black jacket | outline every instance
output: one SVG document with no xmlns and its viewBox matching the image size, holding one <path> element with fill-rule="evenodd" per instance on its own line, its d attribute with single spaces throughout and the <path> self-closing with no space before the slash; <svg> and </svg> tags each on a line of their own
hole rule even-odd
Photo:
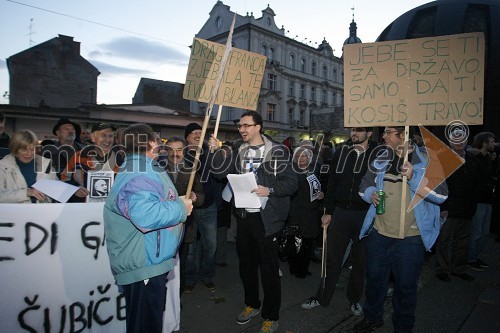
<svg viewBox="0 0 500 333">
<path fill-rule="evenodd" d="M 465 163 L 460 166 L 457 170 L 446 179 L 449 191 L 448 198 L 441 206 L 441 211 L 448 211 L 448 218 L 468 219 L 472 219 L 475 213 L 477 204 L 481 190 L 480 185 L 482 183 L 479 162 L 476 156 L 472 156 L 470 153 L 466 152 L 465 159 Z"/>
<path fill-rule="evenodd" d="M 298 189 L 291 197 L 291 204 L 288 222 L 291 225 L 298 225 L 300 235 L 305 238 L 316 238 L 319 234 L 321 229 L 320 212 L 321 204 L 319 200 L 310 201 L 310 186 L 307 177 L 311 174 L 315 174 L 318 179 L 319 172 L 302 172 L 297 165 L 294 165 L 294 169 L 298 182 Z"/>
<path fill-rule="evenodd" d="M 216 199 L 216 196 L 220 196 L 222 192 L 219 192 L 215 186 L 214 181 L 211 170 L 211 165 L 207 162 L 208 152 L 208 146 L 205 144 L 203 144 L 197 168 L 197 174 L 200 178 L 205 196 L 203 205 L 195 208 L 196 209 L 202 209 L 207 208 L 213 204 Z M 192 168 L 195 156 L 196 150 L 187 150 L 185 154 L 185 161 L 187 166 Z"/>
<path fill-rule="evenodd" d="M 358 156 L 357 152 L 354 150 L 353 146 L 346 145 L 336 150 L 330 168 L 330 172 L 327 189 L 324 201 L 325 209 L 326 214 L 332 214 L 335 207 L 351 210 L 368 210 L 369 206 L 359 195 L 359 186 L 363 177 L 367 171 L 368 167 L 375 158 L 378 150 L 375 142 L 370 141 L 367 150 Z"/>
<path fill-rule="evenodd" d="M 278 233 L 283 227 L 288 217 L 290 206 L 290 197 L 297 189 L 297 179 L 293 171 L 290 163 L 288 150 L 282 145 L 272 141 L 263 136 L 265 144 L 265 151 L 263 163 L 259 167 L 256 172 L 258 185 L 274 188 L 274 193 L 270 195 L 265 208 L 260 210 L 261 216 L 264 226 L 266 237 Z M 221 154 L 216 153 L 212 154 L 209 161 L 214 167 L 212 169 L 215 178 L 223 178 L 230 174 L 238 174 L 243 172 L 242 160 L 249 147 L 248 143 L 241 141 L 237 141 L 234 145 L 234 150 L 231 155 L 231 159 L 224 159 Z"/>
</svg>

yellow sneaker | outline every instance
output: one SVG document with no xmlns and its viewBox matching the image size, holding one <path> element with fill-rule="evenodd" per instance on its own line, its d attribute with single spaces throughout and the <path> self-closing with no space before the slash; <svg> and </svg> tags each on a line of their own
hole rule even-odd
<svg viewBox="0 0 500 333">
<path fill-rule="evenodd" d="M 277 332 L 278 326 L 278 321 L 265 320 L 264 319 L 263 324 L 259 332 L 260 333 L 272 333 Z"/>
<path fill-rule="evenodd" d="M 242 325 L 248 323 L 251 319 L 253 317 L 259 314 L 259 309 L 255 309 L 249 306 L 247 306 L 237 317 L 236 323 L 237 321 L 237 323 Z"/>
</svg>

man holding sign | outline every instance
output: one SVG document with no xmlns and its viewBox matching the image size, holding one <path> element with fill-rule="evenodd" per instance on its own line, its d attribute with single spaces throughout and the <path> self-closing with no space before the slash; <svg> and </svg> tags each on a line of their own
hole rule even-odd
<svg viewBox="0 0 500 333">
<path fill-rule="evenodd" d="M 385 297 L 391 271 L 395 282 L 395 288 L 393 298 L 393 324 L 395 332 L 412 332 L 415 320 L 417 286 L 426 249 L 430 250 L 438 236 L 440 228 L 440 210 L 438 205 L 447 199 L 447 183 L 441 182 L 433 191 L 426 186 L 421 190 L 421 183 L 426 184 L 428 180 L 424 175 L 429 159 L 425 148 L 409 147 L 408 161 L 404 162 L 405 127 L 385 127 L 383 138 L 388 149 L 376 158 L 362 180 L 359 191 L 362 199 L 371 204 L 360 233 L 360 238 L 367 236 L 367 267 L 364 311 L 365 315 L 363 320 L 354 326 L 354 332 L 370 332 L 374 329 L 383 325 L 383 313 Z M 410 202 L 415 195 L 423 198 L 411 209 L 401 209 L 402 202 Z M 382 202 L 379 193 L 385 191 L 385 213 L 376 215 L 376 207 Z M 403 191 L 403 182 L 406 178 L 409 191 Z M 402 211 L 406 215 L 401 218 Z"/>
</svg>

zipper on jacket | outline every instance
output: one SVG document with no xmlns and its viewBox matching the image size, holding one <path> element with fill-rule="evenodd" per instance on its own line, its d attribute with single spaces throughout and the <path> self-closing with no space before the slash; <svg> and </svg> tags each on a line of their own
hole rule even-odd
<svg viewBox="0 0 500 333">
<path fill-rule="evenodd" d="M 160 254 L 160 230 L 157 230 L 157 246 L 156 257 L 158 258 Z"/>
<path fill-rule="evenodd" d="M 355 179 L 355 173 L 357 165 L 358 159 L 359 159 L 359 155 L 358 154 L 355 160 L 355 161 L 351 185 L 349 199 L 349 204 L 347 208 L 350 209 L 352 204 L 353 188 L 354 183 Z"/>
<path fill-rule="evenodd" d="M 350 209 L 352 204 L 353 188 L 355 177 L 355 175 L 353 175 L 352 180 L 350 191 L 349 202 L 349 204 L 347 208 Z"/>
</svg>

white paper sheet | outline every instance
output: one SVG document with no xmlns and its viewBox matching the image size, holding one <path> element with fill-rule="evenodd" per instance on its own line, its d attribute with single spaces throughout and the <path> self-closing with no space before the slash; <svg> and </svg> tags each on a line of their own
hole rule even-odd
<svg viewBox="0 0 500 333">
<path fill-rule="evenodd" d="M 254 174 L 250 172 L 245 174 L 229 174 L 227 177 L 233 191 L 234 196 L 235 200 L 235 208 L 261 208 L 261 201 L 257 195 L 257 194 L 250 192 L 257 187 L 257 185 Z"/>
<path fill-rule="evenodd" d="M 79 188 L 79 187 L 69 184 L 59 180 L 42 179 L 33 184 L 32 187 L 47 195 L 53 199 L 58 201 L 62 203 L 66 203 L 69 199 Z"/>
</svg>

